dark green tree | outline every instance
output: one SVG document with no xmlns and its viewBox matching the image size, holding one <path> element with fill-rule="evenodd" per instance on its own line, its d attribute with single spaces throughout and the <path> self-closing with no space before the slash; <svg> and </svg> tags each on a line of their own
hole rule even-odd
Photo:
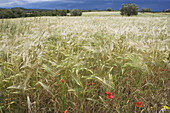
<svg viewBox="0 0 170 113">
<path fill-rule="evenodd" d="M 4 18 L 4 14 L 3 11 L 0 10 L 0 18 Z"/>
<path fill-rule="evenodd" d="M 133 15 L 138 15 L 138 9 L 137 5 L 129 3 L 125 5 L 123 3 L 121 9 L 120 8 L 121 13 L 119 14 L 124 15 L 130 16 Z"/>
<path fill-rule="evenodd" d="M 142 13 L 146 12 L 150 12 L 152 11 L 148 8 L 141 8 L 141 12 L 144 12 Z"/>
<path fill-rule="evenodd" d="M 111 11 L 112 9 L 111 8 L 107 8 L 107 11 Z"/>
<path fill-rule="evenodd" d="M 81 16 L 82 15 L 82 11 L 78 9 L 74 9 L 70 11 L 71 16 Z"/>
<path fill-rule="evenodd" d="M 70 10 L 56 10 L 58 9 L 54 10 L 50 10 L 36 9 L 26 9 L 18 7 L 17 8 L 7 9 L 4 8 L 0 8 L 0 18 L 16 18 L 25 17 L 29 17 L 44 16 L 55 16 L 57 15 L 62 16 L 66 16 L 69 11 Z"/>
<path fill-rule="evenodd" d="M 13 8 L 11 9 L 15 16 L 16 17 L 24 17 L 25 15 L 24 11 L 22 9 L 18 8 Z"/>
<path fill-rule="evenodd" d="M 165 9 L 161 12 L 170 12 L 170 9 Z"/>
<path fill-rule="evenodd" d="M 57 15 L 60 16 L 67 16 L 67 11 L 65 10 L 57 10 Z"/>
<path fill-rule="evenodd" d="M 9 9 L 7 9 L 3 12 L 5 13 L 5 18 L 16 18 L 16 17 L 13 12 Z"/>
<path fill-rule="evenodd" d="M 70 13 L 70 10 L 67 9 L 67 13 Z"/>
<path fill-rule="evenodd" d="M 12 11 L 10 10 L 12 9 L 1 9 L 0 12 L 0 18 L 15 18 L 16 17 Z"/>
<path fill-rule="evenodd" d="M 125 5 L 123 3 L 120 10 L 121 14 L 120 12 L 121 15 L 125 15 Z"/>
</svg>

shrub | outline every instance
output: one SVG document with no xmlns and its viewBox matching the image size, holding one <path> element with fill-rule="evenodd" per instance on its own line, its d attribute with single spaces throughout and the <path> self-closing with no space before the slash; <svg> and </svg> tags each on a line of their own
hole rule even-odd
<svg viewBox="0 0 170 113">
<path fill-rule="evenodd" d="M 111 8 L 107 8 L 107 11 L 111 11 Z"/>
<path fill-rule="evenodd" d="M 164 9 L 163 12 L 170 12 L 170 9 Z"/>
<path fill-rule="evenodd" d="M 74 9 L 70 11 L 71 16 L 81 16 L 82 15 L 82 11 L 78 9 Z"/>
<path fill-rule="evenodd" d="M 125 5 L 123 3 L 122 6 L 120 10 L 121 11 L 121 15 L 125 15 L 129 16 L 134 15 L 138 15 L 138 9 L 137 5 L 129 3 Z"/>
<path fill-rule="evenodd" d="M 60 16 L 67 16 L 67 11 L 65 10 L 57 10 L 57 15 Z"/>
<path fill-rule="evenodd" d="M 152 11 L 148 8 L 141 8 L 141 12 L 144 12 L 142 13 L 146 12 L 150 12 Z"/>
</svg>

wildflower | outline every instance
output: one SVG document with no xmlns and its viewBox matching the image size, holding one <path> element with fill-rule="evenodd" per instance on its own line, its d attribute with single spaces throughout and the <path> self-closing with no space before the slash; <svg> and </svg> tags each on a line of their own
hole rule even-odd
<svg viewBox="0 0 170 113">
<path fill-rule="evenodd" d="M 152 109 L 156 108 L 156 104 L 153 106 L 151 106 L 151 110 Z"/>
<path fill-rule="evenodd" d="M 166 71 L 163 69 L 161 69 L 161 71 Z"/>
<path fill-rule="evenodd" d="M 106 96 L 108 99 L 112 99 L 113 97 L 113 95 L 108 95 Z"/>
<path fill-rule="evenodd" d="M 106 93 L 107 95 L 111 95 L 113 93 L 107 92 Z"/>
<path fill-rule="evenodd" d="M 91 86 L 95 84 L 94 82 L 91 82 L 90 86 L 91 84 Z"/>
<path fill-rule="evenodd" d="M 61 79 L 61 83 L 65 82 L 64 81 L 64 79 Z"/>
<path fill-rule="evenodd" d="M 143 104 L 142 106 L 141 102 L 136 102 L 136 106 L 140 108 L 140 107 L 143 108 Z"/>
<path fill-rule="evenodd" d="M 162 106 L 164 107 L 158 112 L 160 113 L 164 113 L 167 109 L 168 111 L 169 107 L 165 105 L 166 106 Z"/>
<path fill-rule="evenodd" d="M 65 110 L 64 113 L 67 113 L 67 110 Z"/>
<path fill-rule="evenodd" d="M 107 94 L 106 98 L 110 99 L 114 98 L 113 97 L 112 93 L 108 92 L 105 93 Z"/>
<path fill-rule="evenodd" d="M 151 109 L 155 108 L 157 105 L 156 104 L 153 106 L 151 106 Z"/>
<path fill-rule="evenodd" d="M 162 106 L 164 107 L 162 108 L 169 109 L 169 107 L 167 106 Z"/>
<path fill-rule="evenodd" d="M 166 108 L 162 108 L 159 112 L 160 113 L 164 113 L 166 110 Z"/>
</svg>

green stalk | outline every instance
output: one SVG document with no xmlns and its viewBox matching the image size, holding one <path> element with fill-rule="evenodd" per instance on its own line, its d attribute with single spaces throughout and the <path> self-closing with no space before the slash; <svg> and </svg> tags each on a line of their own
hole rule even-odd
<svg viewBox="0 0 170 113">
<path fill-rule="evenodd" d="M 64 83 L 62 83 L 62 96 L 61 94 L 62 100 L 62 109 L 63 113 L 65 109 L 64 105 L 65 107 L 65 97 L 64 99 L 65 90 Z"/>
</svg>

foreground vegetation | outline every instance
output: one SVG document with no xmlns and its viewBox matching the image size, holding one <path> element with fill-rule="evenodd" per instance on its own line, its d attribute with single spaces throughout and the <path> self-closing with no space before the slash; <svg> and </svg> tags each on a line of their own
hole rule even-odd
<svg viewBox="0 0 170 113">
<path fill-rule="evenodd" d="M 127 17 L 105 16 L 83 16 L 81 17 L 46 17 L 11 19 L 0 20 L 0 105 L 0 111 L 3 112 L 21 113 L 26 112 L 44 113 L 49 112 L 61 113 L 66 110 L 70 113 L 127 113 L 150 112 L 160 111 L 165 105 L 168 106 L 170 102 L 169 97 L 169 77 L 169 61 L 168 57 L 170 50 L 170 40 L 168 32 L 170 23 L 169 17 Z"/>
</svg>

